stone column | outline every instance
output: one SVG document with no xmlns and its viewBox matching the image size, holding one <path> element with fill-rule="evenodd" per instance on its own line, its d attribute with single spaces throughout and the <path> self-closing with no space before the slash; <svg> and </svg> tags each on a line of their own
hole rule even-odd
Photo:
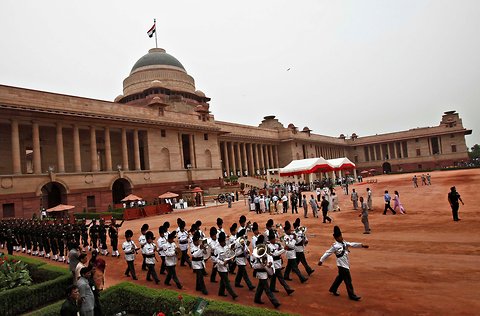
<svg viewBox="0 0 480 316">
<path fill-rule="evenodd" d="M 134 129 L 133 132 L 133 140 L 134 158 L 134 166 L 135 170 L 141 170 L 140 158 L 139 145 L 139 140 L 138 129 Z"/>
<path fill-rule="evenodd" d="M 39 126 L 37 122 L 33 122 L 32 127 L 33 148 L 33 165 L 34 173 L 37 174 L 41 174 L 42 172 L 41 167 L 40 137 L 39 132 Z"/>
<path fill-rule="evenodd" d="M 231 176 L 230 175 L 230 167 L 229 163 L 228 148 L 227 149 L 228 144 L 227 142 L 223 142 L 224 144 L 224 157 L 225 161 L 224 162 L 225 170 L 227 174 L 227 177 Z"/>
<path fill-rule="evenodd" d="M 276 145 L 275 148 L 275 166 L 276 168 L 280 168 L 279 161 L 278 149 L 278 145 Z"/>
<path fill-rule="evenodd" d="M 57 162 L 58 172 L 60 173 L 65 173 L 64 154 L 63 133 L 62 123 L 57 123 L 56 128 L 56 137 L 57 157 Z"/>
<path fill-rule="evenodd" d="M 12 120 L 11 123 L 11 137 L 12 159 L 12 163 L 13 173 L 16 174 L 21 174 L 22 172 L 21 168 L 20 149 L 19 132 L 19 128 L 18 121 L 16 120 Z"/>
<path fill-rule="evenodd" d="M 251 173 L 248 171 L 249 169 L 247 160 L 246 145 L 247 144 L 243 143 L 241 144 L 242 154 L 243 165 L 246 172 L 247 170 L 247 174 Z M 241 174 L 243 175 L 246 173 Z"/>
<path fill-rule="evenodd" d="M 260 168 L 259 160 L 258 145 L 259 144 L 252 144 L 252 145 L 255 150 L 255 157 L 254 161 L 255 165 L 255 175 L 257 174 L 257 170 L 261 169 Z"/>
<path fill-rule="evenodd" d="M 248 144 L 249 152 L 248 158 L 249 162 L 249 176 L 253 176 L 255 173 L 254 159 L 253 152 L 253 147 L 251 143 Z"/>
<path fill-rule="evenodd" d="M 357 172 L 356 168 L 354 169 L 353 170 L 355 181 L 357 181 Z"/>
<path fill-rule="evenodd" d="M 129 170 L 128 157 L 127 137 L 126 129 L 124 128 L 122 128 L 121 132 L 122 152 L 122 169 L 125 171 Z"/>
<path fill-rule="evenodd" d="M 80 172 L 82 171 L 81 164 L 80 142 L 79 135 L 79 129 L 77 125 L 73 125 L 73 136 L 74 164 L 74 168 L 75 172 Z"/>
<path fill-rule="evenodd" d="M 194 136 L 193 134 L 189 134 L 189 140 L 190 158 L 190 163 L 193 169 L 197 167 L 196 162 L 195 151 L 194 140 Z"/>
<path fill-rule="evenodd" d="M 273 156 L 273 152 L 272 145 L 269 145 L 268 148 L 269 152 L 269 156 L 270 166 L 271 168 L 275 168 L 274 163 Z"/>
<path fill-rule="evenodd" d="M 265 169 L 265 162 L 263 148 L 263 144 L 259 144 L 258 146 L 260 153 L 260 157 L 261 169 Z"/>
<path fill-rule="evenodd" d="M 229 148 L 228 148 L 230 156 L 230 161 L 232 169 L 231 171 L 235 176 L 236 174 L 236 166 L 235 157 L 234 153 L 233 142 L 230 142 L 229 144 Z M 229 174 L 230 176 L 230 173 Z"/>
<path fill-rule="evenodd" d="M 97 146 L 96 141 L 96 130 L 94 126 L 90 126 L 90 141 L 91 161 L 91 171 L 95 172 L 99 171 L 98 164 Z"/>
<path fill-rule="evenodd" d="M 238 159 L 239 168 L 240 172 L 240 176 L 243 176 L 243 165 L 241 151 L 241 144 L 239 143 L 237 143 L 236 151 Z"/>
<path fill-rule="evenodd" d="M 112 161 L 111 148 L 110 129 L 109 127 L 105 127 L 105 132 L 104 130 L 105 136 L 105 154 L 106 170 L 108 171 L 112 171 Z"/>
</svg>

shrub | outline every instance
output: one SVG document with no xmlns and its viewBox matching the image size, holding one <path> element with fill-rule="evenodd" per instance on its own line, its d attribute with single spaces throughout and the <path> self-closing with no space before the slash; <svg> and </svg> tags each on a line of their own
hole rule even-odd
<svg viewBox="0 0 480 316">
<path fill-rule="evenodd" d="M 1 292 L 0 299 L 0 310 L 5 311 L 1 314 L 6 316 L 13 315 L 18 315 L 49 303 L 57 301 L 65 296 L 65 290 L 68 285 L 71 284 L 72 278 L 70 271 L 61 267 L 51 266 L 32 258 L 13 256 L 17 260 L 21 260 L 26 263 L 33 279 L 41 280 L 47 278 L 48 280 L 44 282 L 28 286 L 22 286 Z"/>
<path fill-rule="evenodd" d="M 0 253 L 0 292 L 11 289 L 21 286 L 26 286 L 32 284 L 32 279 L 29 271 L 27 268 L 27 264 L 21 261 Z"/>
</svg>

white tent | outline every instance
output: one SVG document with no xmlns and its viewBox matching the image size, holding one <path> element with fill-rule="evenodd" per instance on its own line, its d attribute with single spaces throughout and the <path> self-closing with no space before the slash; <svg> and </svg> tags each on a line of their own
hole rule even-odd
<svg viewBox="0 0 480 316">
<path fill-rule="evenodd" d="M 319 172 L 323 172 L 332 170 L 331 165 L 324 158 L 320 157 L 321 158 L 313 158 L 297 160 L 293 160 L 293 161 L 283 168 L 280 168 L 279 173 L 280 176 L 293 176 L 303 174 L 309 174 Z"/>
<path fill-rule="evenodd" d="M 332 167 L 332 170 L 336 171 L 350 169 L 355 169 L 356 167 L 356 165 L 347 158 L 345 157 L 341 158 L 329 159 L 327 160 L 328 164 Z"/>
</svg>

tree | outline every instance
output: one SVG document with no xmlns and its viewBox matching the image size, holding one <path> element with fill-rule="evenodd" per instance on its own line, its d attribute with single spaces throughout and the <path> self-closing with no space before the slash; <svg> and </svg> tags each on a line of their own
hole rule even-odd
<svg viewBox="0 0 480 316">
<path fill-rule="evenodd" d="M 471 146 L 471 151 L 468 152 L 470 160 L 471 159 L 475 159 L 480 158 L 480 146 L 479 144 L 475 144 L 472 148 Z"/>
</svg>

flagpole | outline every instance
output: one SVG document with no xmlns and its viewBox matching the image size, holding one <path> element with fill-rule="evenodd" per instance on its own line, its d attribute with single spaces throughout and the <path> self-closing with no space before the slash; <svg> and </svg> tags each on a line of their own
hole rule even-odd
<svg viewBox="0 0 480 316">
<path fill-rule="evenodd" d="M 156 19 L 154 19 L 154 24 L 155 30 L 154 34 L 155 32 L 155 38 L 156 48 L 158 48 L 157 39 L 156 23 Z"/>
</svg>

